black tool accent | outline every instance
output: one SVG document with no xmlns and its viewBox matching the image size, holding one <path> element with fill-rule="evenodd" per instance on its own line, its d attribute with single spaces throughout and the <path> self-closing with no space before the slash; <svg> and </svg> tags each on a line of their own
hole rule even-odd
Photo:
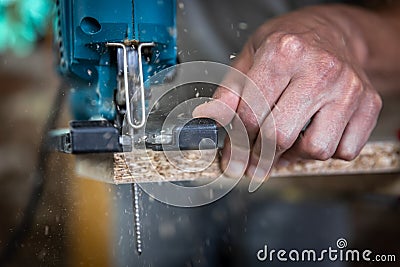
<svg viewBox="0 0 400 267">
<path fill-rule="evenodd" d="M 199 150 L 201 144 L 201 149 L 214 149 L 218 147 L 218 129 L 215 121 L 211 119 L 207 118 L 194 118 L 189 121 L 185 124 L 175 126 L 172 131 L 172 143 L 168 144 L 158 144 L 150 143 L 146 142 L 146 147 L 151 149 L 155 151 L 170 150 Z M 200 143 L 205 139 L 207 139 L 207 142 Z"/>
<path fill-rule="evenodd" d="M 97 121 L 70 121 L 70 130 L 62 133 L 51 133 L 51 146 L 57 150 L 62 152 L 75 154 L 90 153 L 99 153 L 122 152 L 122 147 L 119 141 L 119 136 L 120 136 L 118 128 L 114 127 L 110 122 L 103 120 Z"/>
</svg>

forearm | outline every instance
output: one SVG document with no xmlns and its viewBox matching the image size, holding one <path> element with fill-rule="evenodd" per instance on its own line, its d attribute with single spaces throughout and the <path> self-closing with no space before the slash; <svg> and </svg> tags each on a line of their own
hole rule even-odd
<svg viewBox="0 0 400 267">
<path fill-rule="evenodd" d="M 384 7 L 380 10 L 374 11 L 362 8 L 342 5 L 324 6 L 309 8 L 310 12 L 323 17 L 340 28 L 344 34 L 343 41 L 351 50 L 359 61 L 360 66 L 364 69 L 375 88 L 382 93 L 400 92 L 400 4 L 392 4 L 394 5 Z"/>
</svg>

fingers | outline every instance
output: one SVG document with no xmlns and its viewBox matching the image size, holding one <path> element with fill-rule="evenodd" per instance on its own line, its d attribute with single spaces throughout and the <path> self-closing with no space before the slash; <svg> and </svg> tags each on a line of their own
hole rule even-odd
<svg viewBox="0 0 400 267">
<path fill-rule="evenodd" d="M 294 146 L 291 148 L 279 158 L 285 161 L 294 162 L 303 159 L 309 159 L 326 160 L 330 158 L 334 158 L 346 160 L 352 160 L 359 154 L 369 137 L 376 124 L 382 105 L 382 101 L 378 94 L 377 94 L 369 88 L 359 101 L 354 101 L 353 106 L 357 108 L 352 113 L 350 108 L 345 108 L 336 104 L 325 107 L 318 112 L 314 117 L 311 123 L 303 135 L 298 138 Z"/>
<path fill-rule="evenodd" d="M 234 62 L 232 71 L 228 73 L 214 94 L 214 98 L 228 105 L 230 109 L 236 110 L 242 119 L 249 127 L 249 132 L 254 139 L 256 134 L 256 130 L 261 122 L 268 114 L 266 104 L 270 106 L 277 100 L 284 89 L 285 89 L 299 64 L 303 48 L 303 44 L 301 40 L 294 35 L 288 34 L 273 34 L 269 37 L 269 41 L 265 43 L 255 51 L 255 37 L 249 41 Z M 233 116 L 217 102 L 212 101 L 197 107 L 193 113 L 193 117 L 209 117 L 214 119 L 218 117 L 225 125 L 230 122 Z M 244 73 L 251 79 L 246 79 L 242 74 Z M 269 101 L 259 101 L 264 98 Z"/>
<path fill-rule="evenodd" d="M 276 101 L 289 83 L 292 77 L 299 65 L 304 48 L 304 41 L 292 34 L 280 34 L 271 34 L 268 41 L 258 48 L 255 54 L 252 40 L 249 41 L 233 65 L 233 67 L 247 74 L 250 79 L 244 79 L 234 70 L 226 76 L 220 87 L 215 91 L 214 98 L 224 103 L 231 109 L 236 111 L 245 124 L 249 134 L 250 143 L 252 143 L 256 137 L 260 125 L 270 111 L 269 107 Z M 197 107 L 193 113 L 193 117 L 209 117 L 214 119 L 218 118 L 224 126 L 229 123 L 234 116 L 216 101 L 212 101 Z"/>
<path fill-rule="evenodd" d="M 243 89 L 242 98 L 238 105 L 237 112 L 245 124 L 249 135 L 250 143 L 254 142 L 261 124 L 269 113 L 278 99 L 291 82 L 298 66 L 301 62 L 300 56 L 303 48 L 302 42 L 293 35 L 273 34 L 269 37 L 270 41 L 266 43 L 258 49 L 255 55 L 255 59 L 253 65 L 247 74 L 251 81 L 247 81 Z"/>
<path fill-rule="evenodd" d="M 289 161 L 296 161 L 299 159 L 307 159 L 326 160 L 332 157 L 336 150 L 348 122 L 353 113 L 336 104 L 331 104 L 324 107 L 316 113 L 304 134 L 301 134 L 293 146 L 287 152 L 283 150 L 279 156 L 283 154 L 283 158 Z"/>
<path fill-rule="evenodd" d="M 308 82 L 309 87 L 303 88 L 305 82 L 303 76 L 292 81 L 286 89 L 274 107 L 272 113 L 263 123 L 254 145 L 250 160 L 250 165 L 247 171 L 247 175 L 258 179 L 262 179 L 268 174 L 270 166 L 269 161 L 274 158 L 267 152 L 271 150 L 271 142 L 274 146 L 275 158 L 279 158 L 283 153 L 292 147 L 304 127 L 312 116 L 320 109 L 324 102 L 316 99 L 313 95 L 319 93 L 315 90 L 315 86 Z M 274 135 L 269 131 L 274 130 Z"/>
<path fill-rule="evenodd" d="M 236 108 L 240 99 L 239 95 L 228 93 L 232 96 L 225 100 L 216 99 L 211 101 L 200 105 L 195 108 L 192 114 L 194 118 L 204 117 L 207 118 L 211 118 L 218 122 L 219 125 L 225 126 L 229 124 L 232 120 L 236 113 Z"/>
<path fill-rule="evenodd" d="M 315 115 L 312 122 L 303 135 L 299 137 L 294 146 L 279 158 L 285 162 L 293 162 L 304 159 L 310 159 L 325 160 L 332 158 L 346 160 L 350 161 L 357 157 L 367 141 L 376 124 L 382 105 L 382 100 L 376 93 L 370 90 L 361 100 L 357 110 L 356 109 L 349 119 L 348 115 L 340 115 L 339 108 L 332 105 L 322 110 Z"/>
<path fill-rule="evenodd" d="M 221 168 L 226 176 L 233 178 L 241 178 L 245 173 L 249 157 L 249 153 L 250 149 L 243 146 L 238 145 L 231 141 L 232 137 L 230 136 L 225 139 L 225 144 L 220 163 L 221 163 Z"/>
<path fill-rule="evenodd" d="M 222 125 L 227 125 L 232 119 L 234 115 L 230 110 L 236 111 L 239 104 L 245 81 L 243 73 L 245 73 L 249 70 L 253 63 L 253 51 L 251 43 L 249 42 L 235 60 L 232 65 L 232 69 L 224 78 L 220 85 L 216 90 L 213 97 L 213 98 L 219 101 L 213 101 L 197 106 L 193 112 L 193 117 L 206 117 L 216 119 L 218 119 Z"/>
<path fill-rule="evenodd" d="M 221 164 L 226 173 L 233 176 L 241 175 L 245 169 L 248 176 L 263 179 L 267 177 L 273 160 L 284 159 L 292 160 L 301 159 L 312 159 L 325 160 L 333 157 L 350 160 L 358 154 L 375 126 L 382 103 L 379 97 L 371 87 L 363 71 L 348 63 L 347 58 L 335 56 L 337 52 L 319 48 L 310 49 L 304 39 L 295 34 L 278 34 L 272 33 L 256 52 L 249 46 L 244 50 L 235 63 L 250 79 L 237 78 L 239 75 L 233 71 L 228 74 L 214 96 L 215 100 L 200 106 L 193 112 L 193 116 L 205 116 L 217 119 L 223 126 L 231 122 L 232 134 L 242 127 L 248 136 L 228 140 L 224 148 Z M 249 156 L 241 143 L 245 139 L 252 149 Z M 311 122 L 303 134 L 300 134 L 312 117 Z M 231 160 L 236 164 L 229 164 Z M 253 189 L 258 186 L 253 184 Z"/>
<path fill-rule="evenodd" d="M 224 87 L 219 87 L 217 90 L 218 95 L 214 95 L 215 100 L 202 104 L 196 107 L 193 111 L 192 116 L 196 118 L 202 117 L 211 118 L 218 121 L 221 125 L 225 126 L 231 121 L 234 116 L 236 112 L 237 107 L 240 101 L 240 96 L 242 89 L 241 83 L 237 83 Z"/>
<path fill-rule="evenodd" d="M 326 83 L 326 79 L 320 79 L 318 75 L 305 75 L 296 79 L 293 79 L 280 98 L 272 111 L 272 115 L 275 119 L 276 137 L 276 150 L 275 161 L 281 158 L 292 161 L 300 159 L 312 159 L 325 160 L 332 157 L 336 152 L 346 127 L 353 127 L 348 125 L 359 106 L 363 104 L 360 100 L 366 91 L 358 76 L 352 71 L 345 69 L 337 73 L 337 70 L 332 74 L 339 79 L 333 79 L 333 83 Z M 250 165 L 247 171 L 247 175 L 261 178 L 267 174 L 268 169 L 262 169 L 263 164 L 268 158 L 263 156 L 264 151 L 261 144 L 263 135 L 267 128 L 263 125 L 255 143 L 250 160 Z M 309 123 L 311 117 L 312 119 L 304 133 L 300 135 L 305 125 Z M 374 123 L 367 122 L 369 128 L 374 126 Z M 358 131 L 363 131 L 364 128 L 359 128 Z M 326 91 L 335 93 L 326 94 Z"/>
<path fill-rule="evenodd" d="M 242 143 L 245 139 L 252 146 L 259 132 L 261 125 L 270 112 L 269 103 L 264 95 L 269 95 L 267 92 L 263 93 L 252 80 L 247 80 L 244 87 L 237 110 L 237 116 L 231 121 L 232 133 L 238 133 L 241 126 L 244 125 L 244 130 L 246 135 L 241 138 L 236 138 L 237 142 L 236 144 L 233 140 L 226 144 L 223 150 L 222 167 L 227 166 L 227 161 L 234 156 L 237 158 L 237 163 L 235 168 L 231 170 L 228 166 L 226 173 L 232 176 L 237 175 L 237 170 L 241 170 L 246 169 L 246 166 L 249 159 L 249 152 L 245 155 Z M 273 96 L 270 98 L 278 98 L 280 94 L 285 88 L 290 79 L 290 74 L 286 74 L 286 78 L 278 79 L 274 76 L 270 76 L 276 78 L 271 80 L 278 89 L 276 90 L 270 90 Z M 262 66 L 256 65 L 256 69 Z M 273 68 L 268 68 L 272 71 L 273 71 Z M 239 158 L 241 163 L 239 166 Z M 267 163 L 264 167 L 267 168 Z M 272 126 L 271 129 L 275 129 Z M 275 146 L 273 146 L 273 147 L 275 151 Z"/>
<path fill-rule="evenodd" d="M 365 97 L 361 100 L 361 104 L 355 112 L 351 118 L 346 128 L 335 153 L 333 157 L 345 160 L 352 160 L 358 155 L 368 139 L 377 122 L 382 105 L 382 101 L 379 95 L 371 90 L 369 90 Z"/>
<path fill-rule="evenodd" d="M 246 171 L 247 176 L 251 179 L 249 186 L 249 191 L 254 192 L 262 183 L 268 176 L 271 169 L 274 163 L 276 148 L 276 142 L 275 124 L 273 116 L 268 116 L 264 121 L 262 125 L 256 141 L 253 147 L 249 162 L 248 167 Z"/>
<path fill-rule="evenodd" d="M 245 171 L 248 164 L 250 149 L 251 146 L 249 142 L 247 131 L 244 125 L 236 113 L 230 126 L 226 128 L 227 133 L 227 137 L 225 140 L 225 144 L 222 153 L 221 164 L 221 168 L 228 177 L 238 178 L 242 177 Z"/>
</svg>

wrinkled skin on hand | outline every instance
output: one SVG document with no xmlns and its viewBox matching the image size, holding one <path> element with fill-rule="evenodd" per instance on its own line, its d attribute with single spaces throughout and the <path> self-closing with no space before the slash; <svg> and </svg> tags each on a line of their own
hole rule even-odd
<svg viewBox="0 0 400 267">
<path fill-rule="evenodd" d="M 242 166 L 250 177 L 266 177 L 269 170 L 263 169 L 263 158 L 260 158 L 260 138 L 264 130 L 263 124 L 270 115 L 274 117 L 276 128 L 276 150 L 275 161 L 283 165 L 291 161 L 306 159 L 326 160 L 332 158 L 351 160 L 357 156 L 369 137 L 375 125 L 382 106 L 381 98 L 374 88 L 362 67 L 361 61 L 366 52 L 334 22 L 317 13 L 312 8 L 297 11 L 275 19 L 261 26 L 250 39 L 234 62 L 233 67 L 243 72 L 253 80 L 267 100 L 272 112 L 266 114 L 259 109 L 266 108 L 259 104 L 260 98 L 252 98 L 251 87 L 244 85 L 235 93 L 223 87 L 218 88 L 214 96 L 215 100 L 197 107 L 193 115 L 199 117 L 211 117 L 228 124 L 232 118 L 232 114 L 220 108 L 217 101 L 221 101 L 237 112 L 246 127 L 252 149 L 247 166 Z M 223 151 L 222 168 L 226 168 L 230 155 L 230 144 L 228 140 Z M 235 176 L 238 170 L 225 170 L 228 175 Z M 302 130 L 310 120 L 306 130 Z M 247 105 L 242 99 L 246 96 Z"/>
</svg>

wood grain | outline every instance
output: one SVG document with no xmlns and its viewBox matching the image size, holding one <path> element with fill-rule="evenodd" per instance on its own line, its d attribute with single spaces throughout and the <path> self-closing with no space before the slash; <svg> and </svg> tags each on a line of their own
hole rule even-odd
<svg viewBox="0 0 400 267">
<path fill-rule="evenodd" d="M 114 154 L 113 163 L 112 179 L 110 182 L 118 184 L 141 182 L 179 181 L 209 179 L 216 178 L 222 174 L 219 165 L 219 158 L 217 155 L 210 165 L 203 170 L 196 172 L 189 172 L 184 170 L 188 168 L 195 169 L 207 166 L 207 162 L 199 158 L 199 151 L 185 152 L 178 166 L 174 166 L 171 162 L 179 161 L 178 158 L 167 159 L 163 152 L 141 151 L 142 152 L 120 153 Z M 288 177 L 295 176 L 326 175 L 373 173 L 395 173 L 400 172 L 400 143 L 392 141 L 386 141 L 382 142 L 372 142 L 367 144 L 357 158 L 350 162 L 340 160 L 332 159 L 325 161 L 316 161 L 312 160 L 299 163 L 295 163 L 283 168 L 274 168 L 271 172 L 271 177 Z"/>
</svg>

